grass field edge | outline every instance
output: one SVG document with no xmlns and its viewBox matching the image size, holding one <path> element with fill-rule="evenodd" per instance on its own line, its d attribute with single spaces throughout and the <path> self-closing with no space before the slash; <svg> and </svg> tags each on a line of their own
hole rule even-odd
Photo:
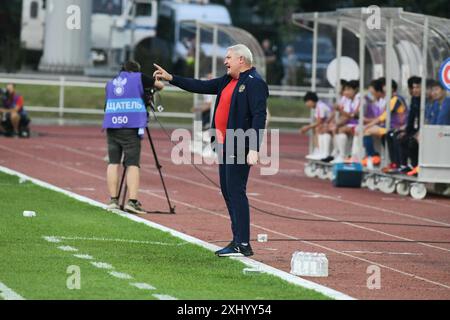
<svg viewBox="0 0 450 320">
<path fill-rule="evenodd" d="M 354 300 L 355 298 L 333 289 L 299 277 L 293 275 L 284 271 L 275 268 L 258 261 L 248 258 L 230 258 L 239 261 L 252 268 L 256 268 L 268 274 L 272 275 L 298 286 L 316 291 L 336 300 Z M 159 230 L 165 232 L 167 232 L 173 236 L 188 242 L 202 247 L 213 252 L 221 248 L 220 247 L 186 234 L 170 228 L 128 213 L 118 210 L 108 210 L 123 217 Z M 61 193 L 77 200 L 106 210 L 106 205 L 100 202 L 64 189 L 14 170 L 0 165 L 0 172 L 18 177 L 31 182 L 37 185 L 56 192 Z"/>
</svg>

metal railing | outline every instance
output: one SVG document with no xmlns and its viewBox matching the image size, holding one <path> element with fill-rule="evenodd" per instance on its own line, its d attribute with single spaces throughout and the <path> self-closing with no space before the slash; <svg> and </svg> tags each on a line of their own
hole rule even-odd
<svg viewBox="0 0 450 320">
<path fill-rule="evenodd" d="M 65 87 L 95 88 L 105 88 L 105 84 L 110 78 L 92 78 L 71 76 L 73 77 L 45 75 L 35 75 L 31 74 L 23 75 L 17 74 L 13 75 L 0 73 L 0 83 L 12 83 L 26 85 L 54 86 L 59 88 L 58 106 L 27 106 L 27 110 L 34 112 L 40 112 L 57 113 L 59 118 L 63 118 L 65 114 L 76 114 L 101 115 L 105 112 L 101 109 L 65 107 Z M 298 98 L 303 97 L 310 88 L 306 87 L 269 86 L 270 97 L 283 97 Z M 271 116 L 270 122 L 302 124 L 310 122 L 310 118 L 297 118 L 289 117 Z M 158 117 L 186 119 L 193 119 L 195 114 L 184 112 L 161 112 Z M 320 96 L 332 100 L 335 95 L 334 90 L 329 88 L 317 88 L 316 90 Z M 171 85 L 167 85 L 164 90 L 171 92 L 183 92 L 183 90 Z"/>
</svg>

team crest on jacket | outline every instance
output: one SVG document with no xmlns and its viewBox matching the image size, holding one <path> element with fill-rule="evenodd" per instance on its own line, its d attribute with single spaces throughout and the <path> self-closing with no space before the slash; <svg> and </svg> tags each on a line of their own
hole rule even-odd
<svg viewBox="0 0 450 320">
<path fill-rule="evenodd" d="M 127 79 L 125 78 L 121 78 L 119 75 L 119 77 L 113 80 L 114 90 L 114 94 L 117 96 L 122 96 L 124 93 L 124 86 L 126 85 L 127 81 Z"/>
<path fill-rule="evenodd" d="M 246 87 L 243 83 L 239 88 L 239 92 L 241 93 L 245 91 Z"/>
</svg>

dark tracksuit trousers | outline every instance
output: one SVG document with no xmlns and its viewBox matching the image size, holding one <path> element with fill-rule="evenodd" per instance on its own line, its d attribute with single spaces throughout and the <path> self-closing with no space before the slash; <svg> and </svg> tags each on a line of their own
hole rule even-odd
<svg viewBox="0 0 450 320">
<path fill-rule="evenodd" d="M 250 166 L 246 164 L 227 163 L 226 157 L 231 157 L 224 152 L 223 155 L 223 163 L 219 164 L 219 171 L 221 191 L 225 201 L 230 216 L 233 239 L 234 243 L 249 243 L 250 239 L 250 216 L 248 199 L 246 193 L 246 189 L 248 178 L 250 171 Z M 229 162 L 234 159 L 228 159 Z"/>
<path fill-rule="evenodd" d="M 245 133 L 249 129 L 255 130 L 257 137 L 257 150 L 261 141 L 259 133 L 265 129 L 266 118 L 267 100 L 269 93 L 267 85 L 258 73 L 254 67 L 248 70 L 240 73 L 239 79 L 232 95 L 228 118 L 227 129 L 234 130 L 242 129 Z M 242 151 L 236 149 L 227 153 L 230 158 L 238 154 L 238 158 L 229 159 L 232 163 L 225 158 L 219 165 L 219 171 L 221 190 L 230 216 L 233 241 L 237 243 L 249 243 L 250 233 L 250 219 L 248 199 L 246 195 L 246 187 L 250 170 L 250 166 L 246 164 L 237 164 Z M 209 80 L 198 80 L 174 76 L 170 83 L 188 91 L 203 94 L 213 94 L 217 96 L 214 115 L 211 122 L 211 127 L 215 130 L 215 116 L 222 92 L 232 79 L 228 74 L 222 77 Z M 213 143 L 217 147 L 218 155 L 226 157 L 226 147 Z M 245 149 L 247 153 L 251 148 L 246 144 Z"/>
</svg>

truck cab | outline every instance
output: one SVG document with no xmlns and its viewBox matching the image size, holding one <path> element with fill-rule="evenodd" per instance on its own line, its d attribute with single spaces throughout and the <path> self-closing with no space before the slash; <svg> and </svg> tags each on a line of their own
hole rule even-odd
<svg viewBox="0 0 450 320">
<path fill-rule="evenodd" d="M 196 29 L 195 21 L 211 24 L 226 25 L 231 25 L 231 17 L 226 7 L 214 4 L 209 4 L 208 1 L 161 1 L 158 16 L 157 37 L 159 44 L 166 48 L 166 51 L 170 57 L 170 61 L 165 61 L 173 66 L 173 71 L 182 75 L 186 64 L 193 59 L 193 46 L 195 45 Z M 202 41 L 201 45 L 202 53 L 207 56 L 211 56 L 211 47 L 210 43 L 211 33 L 202 29 L 201 37 Z M 227 45 L 219 43 L 220 47 Z M 219 53 L 224 54 L 220 48 Z"/>
<path fill-rule="evenodd" d="M 108 52 L 112 50 L 127 48 L 132 51 L 138 43 L 147 38 L 151 38 L 156 35 L 157 17 L 157 0 L 92 0 L 91 33 L 91 39 L 93 57 L 94 63 L 106 63 Z M 45 26 L 46 6 L 51 4 L 51 0 L 23 0 L 22 5 L 22 18 L 21 39 L 22 47 L 27 50 L 43 52 L 44 44 Z"/>
</svg>

